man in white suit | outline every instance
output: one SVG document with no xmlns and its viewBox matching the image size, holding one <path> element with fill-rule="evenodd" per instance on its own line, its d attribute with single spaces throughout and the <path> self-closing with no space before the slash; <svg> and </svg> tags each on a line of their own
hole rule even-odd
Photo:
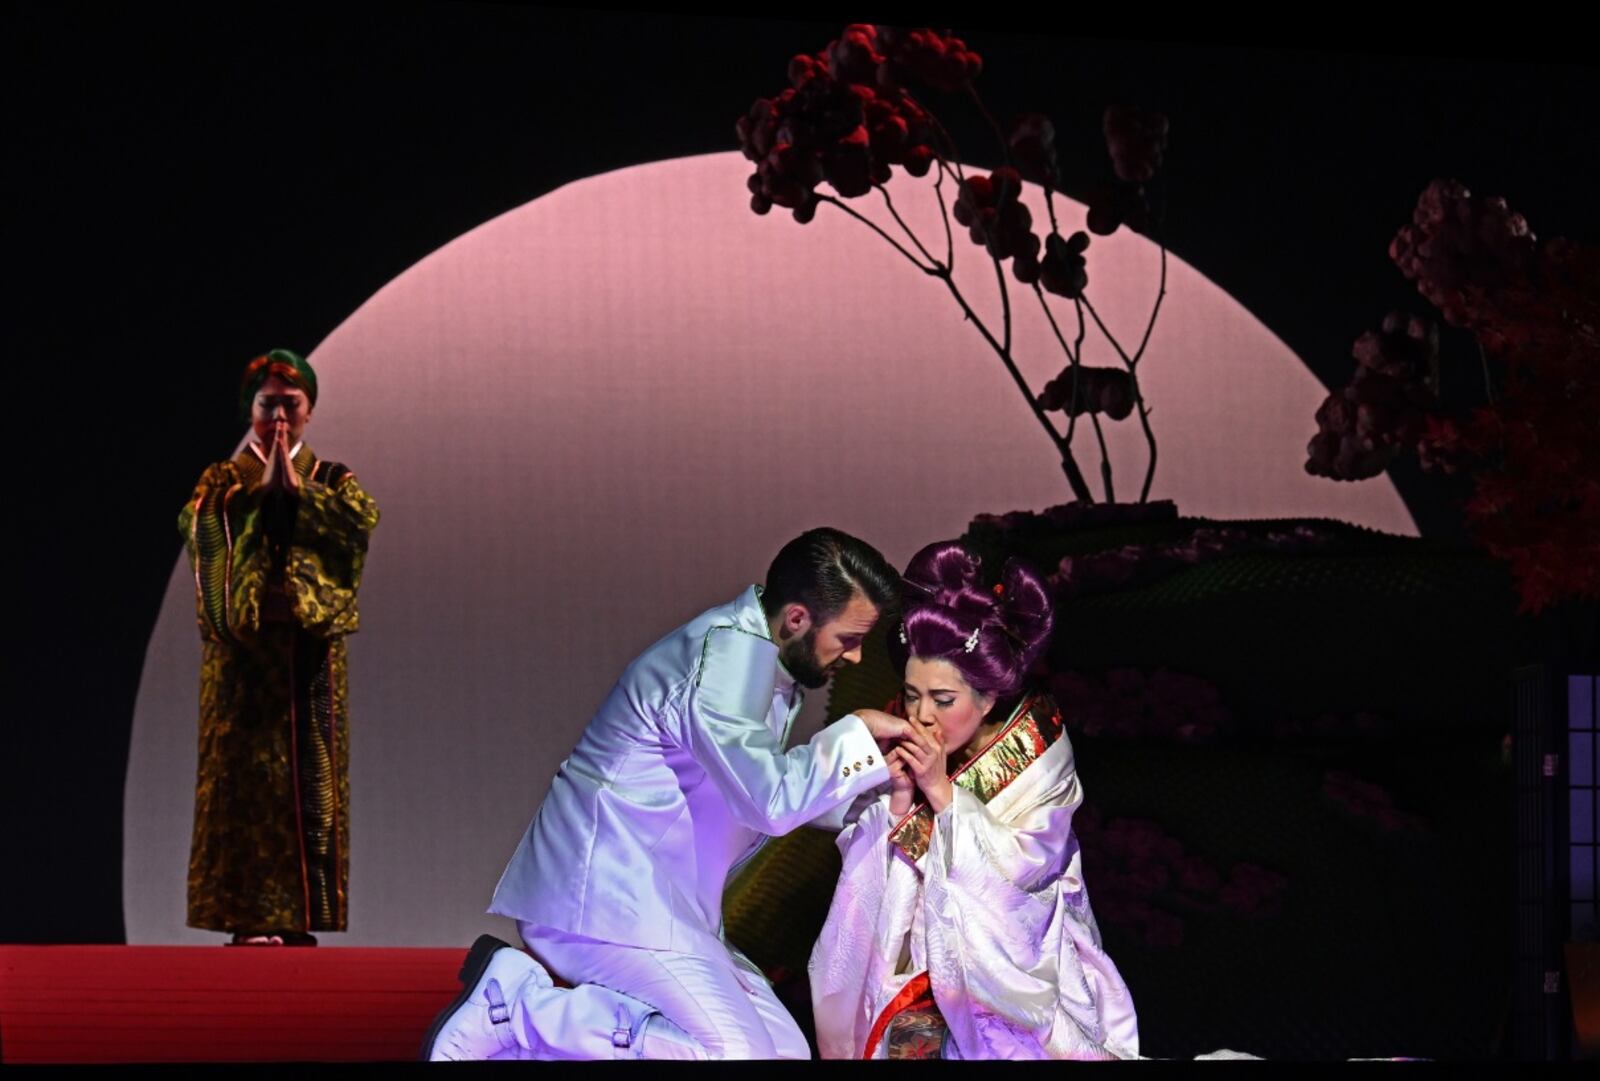
<svg viewBox="0 0 1600 1081">
<path fill-rule="evenodd" d="M 805 689 L 821 687 L 838 666 L 859 661 L 862 639 L 898 597 L 899 577 L 875 549 L 839 531 L 819 527 L 788 543 L 773 561 L 765 582 L 669 633 L 629 665 L 565 761 L 497 887 L 489 912 L 515 918 L 532 957 L 488 935 L 479 938 L 462 968 L 463 994 L 436 1019 L 422 1050 L 429 1059 L 536 1058 L 807 1058 L 808 1044 L 762 974 L 723 938 L 721 898 L 730 870 L 770 835 L 781 835 L 888 782 L 882 751 L 908 731 L 905 721 L 869 709 L 848 715 L 786 753 L 784 745 Z M 575 986 L 555 987 L 552 972 Z"/>
</svg>

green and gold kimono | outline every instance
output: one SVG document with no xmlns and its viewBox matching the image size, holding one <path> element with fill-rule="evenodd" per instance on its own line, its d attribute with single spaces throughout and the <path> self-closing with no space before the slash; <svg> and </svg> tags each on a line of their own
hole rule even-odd
<svg viewBox="0 0 1600 1081">
<path fill-rule="evenodd" d="M 302 484 L 297 496 L 261 490 L 266 464 L 250 447 L 230 461 L 208 467 L 178 519 L 194 572 L 203 654 L 200 687 L 199 761 L 189 874 L 187 923 L 192 927 L 228 932 L 345 930 L 348 922 L 348 721 L 345 635 L 358 629 L 357 594 L 370 532 L 379 520 L 378 508 L 345 466 L 321 460 L 303 443 L 292 460 Z"/>
</svg>

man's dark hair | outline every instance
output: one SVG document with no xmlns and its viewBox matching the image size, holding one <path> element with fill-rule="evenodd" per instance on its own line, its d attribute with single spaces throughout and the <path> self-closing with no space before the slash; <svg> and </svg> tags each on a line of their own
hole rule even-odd
<svg viewBox="0 0 1600 1081">
<path fill-rule="evenodd" d="M 900 576 L 875 548 L 854 537 L 828 526 L 811 529 L 783 546 L 768 569 L 762 600 L 763 610 L 770 619 L 789 603 L 802 603 L 819 626 L 837 616 L 858 590 L 883 614 L 899 606 Z"/>
</svg>

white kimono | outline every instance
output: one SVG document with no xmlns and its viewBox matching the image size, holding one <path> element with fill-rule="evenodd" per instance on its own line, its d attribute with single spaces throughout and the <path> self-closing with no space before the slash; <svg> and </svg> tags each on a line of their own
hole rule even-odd
<svg viewBox="0 0 1600 1081">
<path fill-rule="evenodd" d="M 950 1058 L 1138 1058 L 1137 1021 L 1128 988 L 1104 951 L 1082 877 L 1079 847 L 1071 829 L 1071 816 L 1082 800 L 1070 746 L 1053 703 L 1043 695 L 1024 702 L 997 735 L 953 776 L 953 801 L 936 817 L 919 799 L 910 815 L 891 822 L 886 788 L 839 835 L 844 864 L 828 918 L 809 965 L 819 1050 L 824 1058 L 888 1057 L 888 1020 L 928 986 L 947 1031 L 940 1054 Z"/>
</svg>

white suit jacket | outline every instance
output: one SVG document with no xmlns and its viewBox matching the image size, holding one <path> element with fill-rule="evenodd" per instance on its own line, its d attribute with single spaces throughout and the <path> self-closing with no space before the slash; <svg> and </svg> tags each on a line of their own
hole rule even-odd
<svg viewBox="0 0 1600 1081">
<path fill-rule="evenodd" d="M 864 722 L 852 713 L 821 730 L 809 743 L 784 752 L 783 745 L 802 696 L 780 661 L 754 586 L 732 602 L 707 611 L 661 639 L 628 666 L 566 760 L 500 880 L 489 912 L 602 941 L 696 953 L 721 936 L 721 898 L 730 869 L 766 836 L 783 834 L 889 780 L 881 753 Z"/>
</svg>

